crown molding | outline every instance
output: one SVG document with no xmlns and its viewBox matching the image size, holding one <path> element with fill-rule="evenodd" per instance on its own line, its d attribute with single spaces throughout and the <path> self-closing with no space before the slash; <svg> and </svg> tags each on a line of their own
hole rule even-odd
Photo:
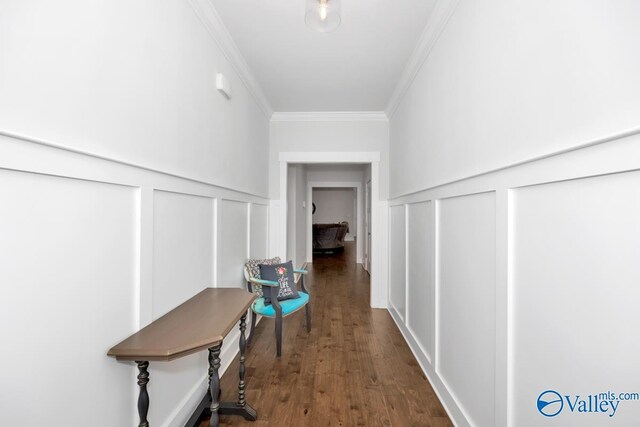
<svg viewBox="0 0 640 427">
<path fill-rule="evenodd" d="M 353 112 L 347 111 L 349 112 L 274 112 L 271 118 L 271 122 L 345 122 L 368 121 L 388 121 L 387 115 L 382 111 L 373 111 Z"/>
<path fill-rule="evenodd" d="M 460 0 L 438 0 L 422 34 L 416 46 L 403 71 L 385 110 L 387 116 L 391 118 L 395 113 L 404 96 L 418 74 L 426 60 L 430 54 L 432 49 L 452 16 Z"/>
<path fill-rule="evenodd" d="M 222 51 L 225 57 L 229 62 L 233 69 L 237 72 L 238 76 L 263 112 L 268 120 L 274 112 L 271 106 L 258 82 L 221 19 L 210 0 L 186 0 L 192 8 L 207 31 Z"/>
</svg>

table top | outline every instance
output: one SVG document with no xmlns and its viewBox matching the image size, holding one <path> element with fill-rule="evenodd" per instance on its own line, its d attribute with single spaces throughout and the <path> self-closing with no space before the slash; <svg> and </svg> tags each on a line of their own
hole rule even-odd
<svg viewBox="0 0 640 427">
<path fill-rule="evenodd" d="M 206 349 L 223 340 L 250 306 L 256 296 L 244 290 L 236 288 L 207 288 L 182 304 L 115 346 L 109 350 L 108 355 L 120 360 L 151 361 L 169 361 Z"/>
</svg>

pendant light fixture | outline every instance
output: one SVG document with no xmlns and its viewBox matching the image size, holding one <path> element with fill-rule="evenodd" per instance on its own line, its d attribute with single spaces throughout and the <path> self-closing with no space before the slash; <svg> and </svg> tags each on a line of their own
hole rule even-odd
<svg viewBox="0 0 640 427">
<path fill-rule="evenodd" d="M 340 0 L 306 0 L 306 8 L 305 21 L 307 26 L 319 32 L 329 32 L 334 30 L 341 24 L 340 7 Z"/>
</svg>

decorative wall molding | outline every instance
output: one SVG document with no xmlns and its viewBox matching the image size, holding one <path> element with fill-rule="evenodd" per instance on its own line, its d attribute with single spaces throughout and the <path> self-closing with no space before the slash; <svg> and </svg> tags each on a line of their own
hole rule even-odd
<svg viewBox="0 0 640 427">
<path fill-rule="evenodd" d="M 443 403 L 454 424 L 464 426 L 474 424 L 469 398 L 455 393 L 455 384 L 448 381 L 438 364 L 452 355 L 442 347 L 442 337 L 438 336 L 442 319 L 442 286 L 446 285 L 440 271 L 443 243 L 446 236 L 442 231 L 439 205 L 444 201 L 489 192 L 495 192 L 495 234 L 489 238 L 495 241 L 495 306 L 487 313 L 495 317 L 495 350 L 494 369 L 495 387 L 492 394 L 482 397 L 494 407 L 495 427 L 504 427 L 523 424 L 513 421 L 525 417 L 521 397 L 523 392 L 513 380 L 523 372 L 513 367 L 519 326 L 515 319 L 519 313 L 516 295 L 521 284 L 515 275 L 520 256 L 515 247 L 518 233 L 514 227 L 524 219 L 517 209 L 525 192 L 539 192 L 557 186 L 574 186 L 563 188 L 586 189 L 600 180 L 617 179 L 611 186 L 612 193 L 620 194 L 620 182 L 626 182 L 629 189 L 636 182 L 640 168 L 640 131 L 629 131 L 574 148 L 499 170 L 393 199 L 389 203 L 390 207 L 401 207 L 424 202 L 432 202 L 436 214 L 430 220 L 433 236 L 429 236 L 431 253 L 418 252 L 420 263 L 412 262 L 410 248 L 403 260 L 396 252 L 388 255 L 389 263 L 394 256 L 409 270 L 419 269 L 432 276 L 435 283 L 435 324 L 431 331 L 436 334 L 434 356 L 431 360 L 420 344 L 420 337 L 407 321 L 411 312 L 405 315 L 389 301 L 389 310 L 433 387 Z M 602 212 L 594 209 L 573 213 L 575 220 L 586 225 L 584 217 L 609 218 L 606 226 L 618 231 L 618 236 L 632 232 L 629 226 L 621 233 L 617 220 L 626 218 L 627 224 L 635 219 L 628 211 L 609 207 L 611 200 L 592 198 L 603 203 Z M 406 287 L 407 296 L 415 286 L 424 286 L 424 281 L 416 283 L 389 278 L 389 289 L 395 286 Z M 560 243 L 572 248 L 573 240 L 565 240 L 557 233 L 550 233 L 548 239 L 556 245 Z M 435 258 L 434 266 L 425 272 L 422 260 L 431 256 Z M 540 203 L 529 203 L 530 217 L 535 217 Z M 633 207 L 636 193 L 629 191 L 628 206 Z M 409 215 L 403 231 L 408 234 L 413 220 Z M 610 235 L 601 224 L 595 235 Z M 459 340 L 475 339 L 469 335 L 457 334 Z M 529 243 L 525 237 L 521 237 L 519 243 L 523 248 Z M 607 244 L 615 249 L 617 243 L 612 236 Z M 392 219 L 390 215 L 387 227 L 393 234 Z M 626 270 L 611 273 L 625 278 Z M 546 228 L 542 227 L 534 232 L 545 234 Z M 566 268 L 575 268 L 576 263 L 568 263 Z M 567 271 L 563 270 L 566 277 L 576 277 Z M 396 226 L 395 233 L 402 233 Z"/>
<path fill-rule="evenodd" d="M 271 118 L 271 122 L 346 122 L 369 121 L 388 121 L 387 115 L 382 111 L 363 111 L 359 112 L 355 111 L 350 111 L 342 112 L 339 111 L 335 112 L 274 112 Z"/>
<path fill-rule="evenodd" d="M 115 165 L 119 165 L 159 174 L 163 175 L 167 178 L 176 178 L 194 183 L 217 188 L 217 189 L 230 191 L 234 194 L 239 194 L 256 197 L 266 201 L 266 197 L 256 194 L 228 187 L 218 185 L 214 183 L 186 175 L 181 173 L 166 171 L 120 159 L 73 148 L 58 142 L 42 139 L 1 129 L 0 130 L 0 138 L 5 137 L 13 140 L 27 142 L 37 146 L 47 147 L 53 149 L 58 150 L 62 153 L 75 154 L 82 157 L 105 161 L 109 162 Z M 0 162 L 0 169 L 2 166 L 2 162 Z M 68 176 L 65 173 L 61 176 Z"/>
<path fill-rule="evenodd" d="M 327 152 L 280 152 L 278 158 L 280 162 L 303 164 L 326 163 L 365 163 L 380 162 L 380 152 L 331 152 L 325 151 Z"/>
<path fill-rule="evenodd" d="M 211 265 L 210 283 L 198 281 L 194 286 L 218 286 L 217 254 L 235 240 L 235 235 L 245 232 L 250 236 L 251 211 L 247 210 L 248 221 L 238 228 L 229 230 L 226 242 L 216 228 L 222 213 L 218 208 L 218 200 L 234 200 L 249 205 L 268 206 L 269 199 L 248 194 L 133 164 L 84 152 L 50 142 L 13 134 L 0 130 L 0 172 L 13 179 L 4 181 L 7 186 L 18 188 L 23 180 L 39 179 L 43 182 L 63 182 L 71 187 L 91 185 L 94 192 L 103 194 L 116 187 L 125 193 L 123 207 L 115 217 L 126 218 L 132 229 L 131 250 L 131 289 L 127 291 L 127 299 L 117 299 L 117 306 L 109 305 L 103 312 L 120 319 L 124 305 L 130 303 L 132 323 L 125 331 L 115 331 L 123 336 L 130 333 L 130 327 L 143 327 L 153 320 L 154 301 L 160 294 L 167 298 L 173 298 L 164 287 L 158 285 L 159 276 L 155 271 L 160 264 L 157 249 L 162 243 L 154 226 L 158 224 L 157 195 L 177 195 L 209 199 L 212 206 L 210 219 L 212 229 L 203 229 L 204 239 L 211 239 L 212 258 L 193 267 L 203 269 Z M 175 402 L 171 398 L 171 407 L 164 407 L 166 413 L 157 424 L 165 426 L 182 426 L 202 396 L 207 367 L 203 365 L 202 373 Z M 221 376 L 238 352 L 239 331 L 235 329 L 226 337 L 222 355 Z M 79 215 L 73 219 L 74 225 L 92 237 L 97 234 L 93 228 L 88 228 L 86 218 Z M 12 203 L 9 211 L 21 211 L 27 219 L 34 211 L 31 203 Z M 124 384 L 118 383 L 117 388 L 106 386 L 106 392 L 134 392 L 130 386 L 134 378 L 132 367 L 131 376 Z M 63 294 L 48 300 L 46 304 L 57 305 L 74 314 L 76 308 L 67 306 Z M 121 373 L 122 367 L 107 358 L 92 362 L 103 364 L 98 367 Z M 63 251 L 77 243 L 70 238 L 63 243 L 55 242 L 56 248 Z M 267 211 L 260 211 L 257 217 L 266 231 L 268 224 Z M 168 380 L 160 371 L 151 374 L 158 385 Z M 58 195 L 63 206 L 72 195 L 65 194 L 64 187 Z M 113 198 L 103 197 L 105 205 L 113 214 Z M 159 387 L 165 391 L 157 393 L 160 400 L 171 396 L 167 388 Z M 24 252 L 16 251 L 16 260 L 23 263 Z M 37 245 L 50 245 L 45 235 Z M 108 259 L 114 255 L 105 250 L 101 258 Z M 242 243 L 249 249 L 252 240 L 248 239 Z M 114 229 L 116 236 L 126 232 L 121 229 Z M 17 233 L 4 239 L 20 239 Z M 267 250 L 268 240 L 264 237 L 261 241 Z M 25 193 L 25 198 L 37 198 L 31 193 Z M 242 263 L 236 263 L 237 271 L 241 271 Z M 106 338 L 105 342 L 118 342 L 113 338 Z M 137 423 L 137 417 L 133 412 L 130 417 Z M 185 300 L 177 297 L 175 305 Z M 87 289 L 92 289 L 93 283 L 87 283 Z M 182 197 L 173 204 L 183 203 Z M 95 244 L 99 244 L 99 238 L 95 237 Z M 33 327 L 21 324 L 21 328 Z M 125 268 L 118 264 L 117 270 Z"/>
<path fill-rule="evenodd" d="M 433 47 L 449 21 L 455 10 L 460 0 L 438 0 L 422 34 L 394 90 L 385 110 L 387 117 L 391 118 L 395 113 L 406 92 L 409 88 L 428 57 Z"/>
<path fill-rule="evenodd" d="M 262 111 L 267 119 L 271 118 L 273 110 L 263 91 L 254 75 L 221 19 L 210 0 L 187 0 L 206 29 L 212 38 L 218 45 L 227 59 Z"/>
<path fill-rule="evenodd" d="M 460 184 L 464 182 L 518 168 L 524 166 L 548 159 L 559 157 L 567 154 L 580 152 L 590 148 L 615 142 L 621 142 L 628 138 L 640 135 L 640 126 L 613 134 L 608 135 L 585 142 L 579 143 L 567 148 L 543 154 L 485 171 L 454 179 L 421 189 L 411 191 L 398 195 L 393 195 L 389 200 L 394 200 L 418 197 L 423 193 L 456 184 Z M 620 158 L 621 161 L 629 162 L 633 159 L 627 158 Z"/>
</svg>

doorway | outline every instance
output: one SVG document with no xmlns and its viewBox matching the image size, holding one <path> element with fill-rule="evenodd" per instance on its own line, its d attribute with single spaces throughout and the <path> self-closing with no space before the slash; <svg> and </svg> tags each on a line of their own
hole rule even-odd
<svg viewBox="0 0 640 427">
<path fill-rule="evenodd" d="M 353 240 L 356 244 L 356 254 L 355 261 L 358 265 L 363 263 L 363 240 L 358 237 L 363 235 L 363 210 L 362 178 L 364 175 L 364 165 L 360 165 L 361 181 L 308 181 L 307 188 L 308 204 L 313 207 L 314 202 L 313 195 L 325 193 L 326 198 L 321 200 L 330 206 L 317 205 L 315 216 L 312 209 L 307 211 L 307 262 L 313 262 L 313 255 L 314 249 L 313 245 L 314 237 L 313 229 L 315 224 L 323 224 L 327 225 L 346 221 L 349 231 L 344 237 L 345 241 Z M 353 193 L 355 197 L 350 198 L 348 192 Z M 351 217 L 347 216 L 350 209 L 352 213 Z M 336 210 L 342 205 L 341 212 Z M 319 175 L 312 175 L 311 178 L 317 177 Z M 352 208 L 355 203 L 355 209 Z"/>
<path fill-rule="evenodd" d="M 360 190 L 361 212 L 364 212 L 364 198 L 363 189 L 367 182 L 370 181 L 369 197 L 370 201 L 369 207 L 370 213 L 369 226 L 371 235 L 367 242 L 369 271 L 371 278 L 370 306 L 376 308 L 385 308 L 387 301 L 384 256 L 377 258 L 375 253 L 384 253 L 384 248 L 378 244 L 384 237 L 381 220 L 379 213 L 379 195 L 380 153 L 376 152 L 280 152 L 279 156 L 280 166 L 279 175 L 280 199 L 272 212 L 274 221 L 271 227 L 275 240 L 273 246 L 279 256 L 286 257 L 287 249 L 287 217 L 288 203 L 287 196 L 288 168 L 289 164 L 302 165 L 317 165 L 321 164 L 336 165 L 353 164 L 368 165 L 369 175 L 367 180 L 359 181 Z M 312 255 L 313 251 L 310 237 L 307 233 L 307 262 L 313 262 Z M 363 262 L 364 249 L 363 244 L 364 239 L 360 238 L 355 241 L 361 245 L 360 262 Z M 364 221 L 360 221 L 358 227 L 362 229 L 355 236 L 362 236 L 364 232 Z M 307 218 L 311 216 L 312 203 L 307 196 L 308 213 Z M 310 228 L 311 220 L 306 225 Z"/>
<path fill-rule="evenodd" d="M 363 237 L 364 237 L 364 261 L 363 265 L 366 271 L 370 273 L 371 271 L 371 203 L 371 180 L 368 180 L 365 187 L 365 201 L 364 224 L 364 229 L 365 229 Z"/>
</svg>

